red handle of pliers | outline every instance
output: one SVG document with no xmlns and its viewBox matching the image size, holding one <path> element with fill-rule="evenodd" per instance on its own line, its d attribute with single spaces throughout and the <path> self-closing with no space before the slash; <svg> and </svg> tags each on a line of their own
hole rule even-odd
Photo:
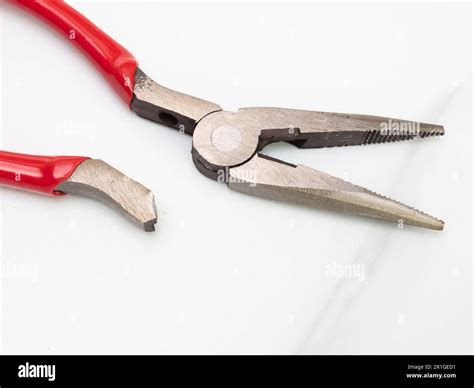
<svg viewBox="0 0 474 388">
<path fill-rule="evenodd" d="M 75 156 L 39 156 L 29 155 L 0 151 L 0 185 L 3 185 L 26 190 L 38 192 L 50 195 L 62 195 L 63 193 L 54 190 L 62 182 L 68 179 L 79 165 L 85 160 L 90 158 Z"/>
<path fill-rule="evenodd" d="M 133 94 L 135 71 L 137 67 L 137 62 L 133 55 L 96 26 L 89 20 L 73 8 L 64 2 L 59 0 L 8 0 L 11 2 L 22 6 L 32 11 L 43 18 L 48 22 L 55 27 L 84 51 L 92 61 L 96 63 L 112 86 L 127 105 L 130 105 Z"/>
</svg>

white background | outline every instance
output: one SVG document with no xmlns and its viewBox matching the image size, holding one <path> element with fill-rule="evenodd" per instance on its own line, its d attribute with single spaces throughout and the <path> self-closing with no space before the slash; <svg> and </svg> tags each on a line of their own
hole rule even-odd
<svg viewBox="0 0 474 388">
<path fill-rule="evenodd" d="M 276 106 L 396 117 L 445 125 L 446 136 L 421 141 L 336 149 L 300 150 L 285 144 L 270 145 L 265 153 L 290 162 L 308 165 L 392 197 L 445 220 L 445 231 L 437 232 L 409 227 L 399 231 L 395 225 L 262 200 L 231 191 L 199 174 L 191 161 L 191 137 L 137 117 L 127 110 L 93 66 L 68 42 L 39 21 L 12 6 L 1 3 L 2 141 L 3 150 L 36 154 L 85 155 L 102 159 L 154 190 L 160 219 L 155 233 L 144 233 L 104 205 L 78 197 L 53 198 L 1 188 L 2 353 L 248 353 L 399 354 L 472 353 L 471 255 L 472 103 L 472 17 L 470 4 L 199 4 L 113 3 L 75 3 L 76 7 L 133 53 L 146 73 L 165 86 L 219 103 L 228 110 L 244 106 Z M 356 278 L 332 276 L 329 267 L 359 264 L 364 276 Z"/>
</svg>

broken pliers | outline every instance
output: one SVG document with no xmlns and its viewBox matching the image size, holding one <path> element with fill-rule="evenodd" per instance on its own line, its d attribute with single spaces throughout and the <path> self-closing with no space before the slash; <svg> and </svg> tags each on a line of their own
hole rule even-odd
<svg viewBox="0 0 474 388">
<path fill-rule="evenodd" d="M 74 34 L 73 41 L 95 62 L 124 101 L 139 116 L 167 126 L 179 129 L 193 136 L 192 157 L 197 169 L 206 176 L 227 183 L 229 188 L 256 196 L 318 207 L 438 230 L 443 230 L 444 222 L 410 207 L 343 180 L 301 165 L 293 165 L 262 154 L 262 149 L 269 143 L 280 141 L 288 142 L 300 148 L 314 148 L 381 143 L 443 135 L 444 131 L 442 126 L 374 116 L 322 112 L 275 108 L 244 108 L 234 112 L 223 111 L 219 105 L 169 89 L 155 82 L 140 69 L 134 57 L 125 49 L 73 8 L 62 1 L 44 0 L 33 1 L 18 0 L 14 3 L 23 5 L 52 24 L 68 37 Z"/>
</svg>

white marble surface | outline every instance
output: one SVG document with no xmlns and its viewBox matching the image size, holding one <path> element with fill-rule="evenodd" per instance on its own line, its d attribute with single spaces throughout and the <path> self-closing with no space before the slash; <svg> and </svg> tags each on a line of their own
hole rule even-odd
<svg viewBox="0 0 474 388">
<path fill-rule="evenodd" d="M 167 86 L 220 103 L 227 110 L 245 106 L 275 106 L 381 115 L 444 124 L 445 137 L 403 143 L 323 150 L 300 150 L 284 144 L 271 145 L 266 152 L 275 157 L 313 167 L 390 196 L 445 220 L 447 228 L 441 233 L 407 227 L 401 230 L 390 224 L 265 201 L 233 192 L 198 174 L 190 158 L 191 138 L 134 116 L 124 108 L 98 73 L 69 43 L 35 20 L 6 4 L 0 4 L 1 64 L 2 149 L 35 154 L 81 154 L 102 158 L 155 191 L 159 213 L 158 231 L 146 235 L 103 206 L 77 197 L 49 198 L 1 188 L 2 335 L 1 350 L 5 353 L 216 353 L 393 354 L 472 353 L 472 204 L 472 69 L 471 7 L 466 4 L 350 4 L 233 4 L 143 4 L 111 2 L 76 6 L 137 56 L 144 71 Z"/>
</svg>

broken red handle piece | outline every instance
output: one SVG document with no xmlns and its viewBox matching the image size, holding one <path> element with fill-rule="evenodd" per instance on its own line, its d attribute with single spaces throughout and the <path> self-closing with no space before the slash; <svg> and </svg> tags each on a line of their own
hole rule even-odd
<svg viewBox="0 0 474 388">
<path fill-rule="evenodd" d="M 148 189 L 101 160 L 78 156 L 36 156 L 0 151 L 0 185 L 52 195 L 74 194 L 95 199 L 108 205 L 115 209 L 146 231 L 153 231 L 157 218 L 156 208 L 153 193 Z"/>
<path fill-rule="evenodd" d="M 135 80 L 135 73 L 137 66 L 137 61 L 131 53 L 96 26 L 89 20 L 80 13 L 63 1 L 57 0 L 9 0 L 10 2 L 24 7 L 41 17 L 57 29 L 78 46 L 101 70 L 108 81 L 126 104 L 130 105 L 132 99 Z"/>
<path fill-rule="evenodd" d="M 89 157 L 73 156 L 39 156 L 29 155 L 0 151 L 0 184 L 11 187 L 51 195 L 60 195 L 65 194 L 56 189 L 59 185 L 70 177 L 78 166 Z"/>
</svg>

